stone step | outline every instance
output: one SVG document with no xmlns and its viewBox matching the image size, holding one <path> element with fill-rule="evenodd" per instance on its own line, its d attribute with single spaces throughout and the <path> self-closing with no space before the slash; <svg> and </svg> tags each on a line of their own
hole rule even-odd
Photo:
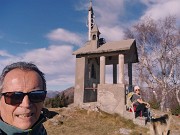
<svg viewBox="0 0 180 135">
<path fill-rule="evenodd" d="M 123 113 L 123 115 L 126 119 L 130 119 L 133 120 L 135 118 L 132 112 L 126 111 Z"/>
<path fill-rule="evenodd" d="M 138 125 L 141 126 L 146 127 L 145 122 L 145 117 L 138 117 L 135 119 L 133 119 L 133 123 Z"/>
<path fill-rule="evenodd" d="M 149 127 L 147 125 L 149 124 L 145 125 L 145 117 L 139 117 L 135 118 L 134 114 L 132 112 L 126 111 L 123 113 L 123 116 L 127 119 L 131 119 L 135 125 L 136 124 L 140 126 L 147 127 Z"/>
</svg>

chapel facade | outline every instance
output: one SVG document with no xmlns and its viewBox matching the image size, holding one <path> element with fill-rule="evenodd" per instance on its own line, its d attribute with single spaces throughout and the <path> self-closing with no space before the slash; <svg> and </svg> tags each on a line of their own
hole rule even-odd
<svg viewBox="0 0 180 135">
<path fill-rule="evenodd" d="M 125 104 L 126 89 L 132 87 L 132 64 L 138 62 L 138 56 L 135 39 L 122 40 L 118 41 L 110 42 L 106 42 L 104 38 L 100 38 L 100 32 L 96 24 L 94 23 L 92 3 L 91 0 L 88 12 L 88 27 L 89 31 L 88 36 L 89 40 L 84 44 L 85 45 L 72 53 L 76 56 L 76 67 L 75 82 L 74 101 L 74 105 L 82 107 L 87 104 L 95 104 L 100 107 L 100 109 L 109 113 L 114 113 L 123 114 L 126 109 Z M 113 73 L 112 75 L 113 81 L 112 85 L 105 82 L 106 74 L 106 65 L 112 65 L 113 69 Z M 125 76 L 124 72 L 125 64 L 128 69 L 128 83 L 125 83 Z"/>
</svg>

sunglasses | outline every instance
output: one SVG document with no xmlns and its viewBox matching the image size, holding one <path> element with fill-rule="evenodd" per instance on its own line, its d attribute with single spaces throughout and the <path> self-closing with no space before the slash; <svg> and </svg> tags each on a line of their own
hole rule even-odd
<svg viewBox="0 0 180 135">
<path fill-rule="evenodd" d="M 31 103 L 36 103 L 43 102 L 45 100 L 47 91 L 43 90 L 35 90 L 37 91 L 32 91 L 27 93 L 19 92 L 11 92 L 1 93 L 1 95 L 3 95 L 5 99 L 5 103 L 11 105 L 16 105 L 21 104 L 23 100 L 25 95 L 27 95 Z"/>
</svg>

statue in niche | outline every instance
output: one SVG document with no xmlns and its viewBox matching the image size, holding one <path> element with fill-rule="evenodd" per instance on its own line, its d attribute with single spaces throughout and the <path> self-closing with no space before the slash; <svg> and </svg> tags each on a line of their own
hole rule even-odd
<svg viewBox="0 0 180 135">
<path fill-rule="evenodd" d="M 91 78 L 96 79 L 96 71 L 94 65 L 95 64 L 92 64 L 91 69 Z"/>
</svg>

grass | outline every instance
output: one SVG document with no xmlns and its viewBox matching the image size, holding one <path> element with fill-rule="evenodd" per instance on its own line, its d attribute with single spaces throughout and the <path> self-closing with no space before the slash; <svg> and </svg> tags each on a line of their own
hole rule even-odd
<svg viewBox="0 0 180 135">
<path fill-rule="evenodd" d="M 120 135 L 120 128 L 122 128 L 127 129 L 131 131 L 130 135 L 138 135 L 142 134 L 146 135 L 148 130 L 147 128 L 143 128 L 136 125 L 130 120 L 127 120 L 123 118 L 116 114 L 112 115 L 104 112 L 92 112 L 88 113 L 87 110 L 82 109 L 66 108 L 60 109 L 62 108 L 58 108 L 54 109 L 49 109 L 58 113 L 60 114 L 55 116 L 51 119 L 47 120 L 44 124 L 45 127 L 48 133 L 48 135 Z"/>
</svg>

